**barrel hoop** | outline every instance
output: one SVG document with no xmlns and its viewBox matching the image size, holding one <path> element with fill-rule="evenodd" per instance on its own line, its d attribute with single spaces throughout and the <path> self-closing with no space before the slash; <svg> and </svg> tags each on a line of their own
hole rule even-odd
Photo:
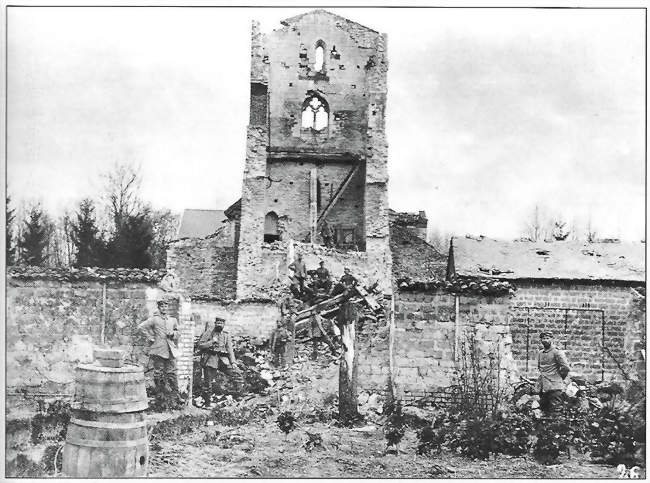
<svg viewBox="0 0 650 483">
<path fill-rule="evenodd" d="M 137 422 L 125 423 L 100 422 L 94 421 L 83 420 L 75 418 L 71 418 L 70 423 L 85 427 L 89 427 L 107 429 L 134 429 L 139 428 L 146 427 L 146 422 L 145 420 Z"/>
<path fill-rule="evenodd" d="M 79 402 L 84 403 L 98 403 L 102 405 L 110 405 L 130 403 L 137 402 L 147 402 L 147 399 L 140 397 L 132 398 L 128 398 L 109 400 L 98 398 L 88 398 L 89 397 L 79 396 L 80 400 Z"/>
<path fill-rule="evenodd" d="M 147 446 L 148 442 L 146 438 L 142 438 L 137 440 L 119 441 L 110 441 L 88 440 L 71 437 L 66 438 L 66 443 L 83 447 L 110 448 L 122 448 L 142 446 Z"/>
</svg>

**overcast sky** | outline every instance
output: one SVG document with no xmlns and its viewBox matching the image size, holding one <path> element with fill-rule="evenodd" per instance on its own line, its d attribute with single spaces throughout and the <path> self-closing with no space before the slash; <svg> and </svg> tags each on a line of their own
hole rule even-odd
<svg viewBox="0 0 650 483">
<path fill-rule="evenodd" d="M 636 10 L 440 9 L 330 9 L 334 12 L 388 34 L 389 69 L 387 127 L 389 145 L 390 207 L 400 211 L 426 210 L 430 227 L 462 235 L 469 233 L 509 239 L 521 235 L 524 220 L 536 202 L 573 223 L 584 224 L 590 215 L 600 235 L 636 240 L 644 238 L 645 205 L 644 88 L 644 11 Z M 39 199 L 53 213 L 71 207 L 83 197 L 96 197 L 101 188 L 100 174 L 116 162 L 135 162 L 143 168 L 142 196 L 156 207 L 180 211 L 185 208 L 223 209 L 240 197 L 248 117 L 251 19 L 259 19 L 265 31 L 279 27 L 279 21 L 307 9 L 43 8 L 8 8 L 8 189 L 14 199 Z"/>
</svg>

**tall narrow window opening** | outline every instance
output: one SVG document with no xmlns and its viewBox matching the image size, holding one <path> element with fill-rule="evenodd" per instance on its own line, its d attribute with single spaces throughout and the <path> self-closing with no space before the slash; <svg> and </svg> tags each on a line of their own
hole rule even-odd
<svg viewBox="0 0 650 483">
<path fill-rule="evenodd" d="M 322 45 L 318 45 L 315 50 L 315 57 L 314 70 L 317 72 L 322 72 L 324 65 L 324 48 Z"/>
<path fill-rule="evenodd" d="M 275 212 L 271 211 L 265 215 L 264 232 L 264 242 L 269 243 L 280 240 L 280 235 L 278 227 L 278 216 Z"/>
</svg>

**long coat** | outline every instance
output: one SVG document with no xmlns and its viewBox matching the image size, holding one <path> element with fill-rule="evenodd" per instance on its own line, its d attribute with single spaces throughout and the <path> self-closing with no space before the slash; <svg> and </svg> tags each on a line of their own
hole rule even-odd
<svg viewBox="0 0 650 483">
<path fill-rule="evenodd" d="M 207 324 L 206 329 L 201 336 L 198 343 L 198 347 L 201 352 L 201 365 L 204 367 L 210 367 L 215 369 L 219 369 L 219 361 L 227 365 L 234 366 L 236 362 L 230 334 L 224 330 L 218 333 L 214 331 L 215 326 L 213 322 Z"/>
<path fill-rule="evenodd" d="M 138 329 L 153 340 L 148 349 L 149 356 L 157 356 L 166 359 L 177 357 L 178 351 L 177 345 L 179 338 L 178 326 L 176 318 L 165 316 L 156 312 L 153 316 L 139 324 Z"/>
</svg>

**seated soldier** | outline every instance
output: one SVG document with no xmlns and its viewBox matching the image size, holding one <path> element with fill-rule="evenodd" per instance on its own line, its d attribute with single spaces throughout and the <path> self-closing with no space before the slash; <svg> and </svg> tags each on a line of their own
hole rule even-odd
<svg viewBox="0 0 650 483">
<path fill-rule="evenodd" d="M 329 271 L 325 267 L 325 262 L 321 260 L 319 264 L 320 265 L 318 269 L 316 269 L 316 278 L 314 282 L 314 286 L 315 290 L 323 290 L 327 293 L 329 293 L 331 289 L 332 284 L 330 275 Z"/>
<path fill-rule="evenodd" d="M 351 288 L 357 285 L 358 283 L 357 279 L 351 274 L 351 270 L 347 267 L 345 267 L 344 270 L 344 275 L 341 277 L 340 282 L 343 286 L 347 289 Z"/>
</svg>

